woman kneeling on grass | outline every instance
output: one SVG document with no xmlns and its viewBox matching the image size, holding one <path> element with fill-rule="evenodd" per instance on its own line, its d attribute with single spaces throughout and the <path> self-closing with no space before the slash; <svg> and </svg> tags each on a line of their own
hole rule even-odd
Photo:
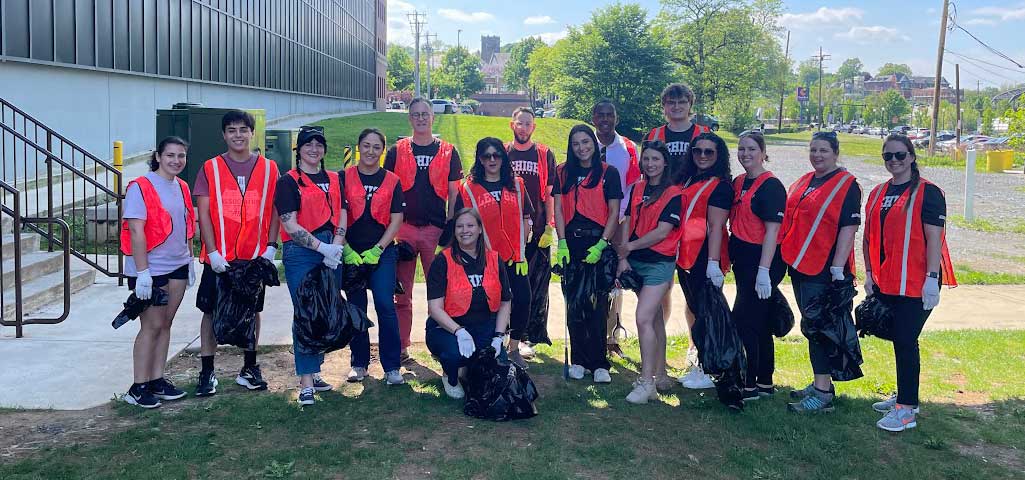
<svg viewBox="0 0 1025 480">
<path fill-rule="evenodd" d="M 134 383 L 123 398 L 128 403 L 145 408 L 159 407 L 162 400 L 177 400 L 187 395 L 163 377 L 169 343 L 171 325 L 186 288 L 194 283 L 194 273 L 192 265 L 191 240 L 195 233 L 195 216 L 188 184 L 176 177 L 186 166 L 187 143 L 179 137 L 168 137 L 160 142 L 150 161 L 150 172 L 130 183 L 126 191 L 121 238 L 122 252 L 126 255 L 125 268 L 129 287 L 140 300 L 152 299 L 154 288 L 165 290 L 168 298 L 166 306 L 149 306 L 140 314 L 140 329 L 133 348 Z"/>
<path fill-rule="evenodd" d="M 657 398 L 655 379 L 656 374 L 665 370 L 666 358 L 666 335 L 661 300 L 670 289 L 681 232 L 682 187 L 671 183 L 671 173 L 668 149 L 663 141 L 643 142 L 640 166 L 643 173 L 643 179 L 633 186 L 629 199 L 629 206 L 625 213 L 626 219 L 621 225 L 620 233 L 618 274 L 631 269 L 643 278 L 643 285 L 638 294 L 636 317 L 642 360 L 641 373 L 626 401 L 640 405 Z"/>
<path fill-rule="evenodd" d="M 447 396 L 457 399 L 464 398 L 464 391 L 459 382 L 459 376 L 470 356 L 479 348 L 493 347 L 500 358 L 504 361 L 503 337 L 509 324 L 512 296 L 506 271 L 500 263 L 497 252 L 487 249 L 482 238 L 483 224 L 478 212 L 466 207 L 455 214 L 453 245 L 443 250 L 431 264 L 427 277 L 427 292 L 429 317 L 426 324 L 426 343 L 429 350 L 441 364 L 443 372 L 442 382 Z"/>
<path fill-rule="evenodd" d="M 887 415 L 876 423 L 880 429 L 895 432 L 917 427 L 920 356 L 918 338 L 927 319 L 939 302 L 940 284 L 957 286 L 945 239 L 944 231 L 946 207 L 944 194 L 939 187 L 920 177 L 914 145 L 905 135 L 892 134 L 884 142 L 882 155 L 887 171 L 892 175 L 892 179 L 874 188 L 865 207 L 866 226 L 863 247 L 866 268 L 865 291 L 868 296 L 875 295 L 893 314 L 892 332 L 897 374 L 897 394 L 887 400 L 873 404 L 873 409 Z"/>
</svg>

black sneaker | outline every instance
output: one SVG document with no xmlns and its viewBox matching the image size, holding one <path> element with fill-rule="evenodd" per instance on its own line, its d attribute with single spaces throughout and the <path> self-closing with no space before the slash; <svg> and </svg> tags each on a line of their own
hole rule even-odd
<svg viewBox="0 0 1025 480">
<path fill-rule="evenodd" d="M 217 378 L 215 376 L 213 371 L 200 373 L 198 383 L 195 392 L 195 396 L 202 397 L 214 395 L 217 391 L 216 388 L 218 384 Z"/>
<path fill-rule="evenodd" d="M 315 404 L 315 392 L 314 388 L 308 387 L 301 389 L 297 399 L 298 404 L 302 406 L 307 406 Z"/>
<path fill-rule="evenodd" d="M 333 389 L 333 385 L 330 384 L 324 381 L 319 374 L 313 374 L 313 387 L 315 391 L 320 392 L 329 391 Z"/>
<path fill-rule="evenodd" d="M 776 389 L 772 386 L 768 387 L 764 387 L 758 386 L 757 389 L 759 396 L 764 397 L 771 397 L 776 393 Z"/>
<path fill-rule="evenodd" d="M 129 390 L 123 397 L 123 399 L 126 403 L 148 409 L 156 408 L 161 406 L 161 403 L 158 398 L 151 393 L 146 386 L 146 384 L 137 384 L 132 386 Z"/>
<path fill-rule="evenodd" d="M 742 397 L 744 401 L 758 400 L 760 397 L 759 391 L 757 389 L 751 390 L 745 388 L 742 392 Z"/>
<path fill-rule="evenodd" d="M 261 371 L 259 365 L 243 366 L 236 378 L 236 383 L 252 391 L 255 390 L 266 390 L 268 386 L 267 382 L 263 380 Z"/>
<path fill-rule="evenodd" d="M 177 400 L 186 396 L 186 392 L 178 388 L 163 377 L 160 378 L 147 383 L 147 390 L 151 392 L 154 396 L 161 400 Z"/>
</svg>

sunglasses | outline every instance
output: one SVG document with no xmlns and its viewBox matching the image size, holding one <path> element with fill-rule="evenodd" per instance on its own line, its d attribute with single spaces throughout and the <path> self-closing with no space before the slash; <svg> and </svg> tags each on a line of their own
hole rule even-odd
<svg viewBox="0 0 1025 480">
<path fill-rule="evenodd" d="M 716 149 L 710 148 L 706 148 L 704 149 L 692 147 L 691 149 L 692 155 L 697 156 L 715 156 L 717 153 Z"/>
<path fill-rule="evenodd" d="M 886 161 L 892 161 L 895 156 L 898 161 L 904 161 L 909 154 L 909 152 L 886 152 L 882 154 L 882 158 Z"/>
<path fill-rule="evenodd" d="M 500 160 L 502 157 L 499 153 L 495 152 L 493 153 L 484 153 L 478 157 L 482 160 Z"/>
</svg>

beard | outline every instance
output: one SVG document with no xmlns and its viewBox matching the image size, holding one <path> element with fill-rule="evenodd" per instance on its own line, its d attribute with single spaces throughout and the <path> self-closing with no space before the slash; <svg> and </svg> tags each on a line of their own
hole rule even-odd
<svg viewBox="0 0 1025 480">
<path fill-rule="evenodd" d="M 530 135 L 523 137 L 514 134 L 514 138 L 516 142 L 516 143 L 521 145 L 529 143 L 531 139 Z"/>
</svg>

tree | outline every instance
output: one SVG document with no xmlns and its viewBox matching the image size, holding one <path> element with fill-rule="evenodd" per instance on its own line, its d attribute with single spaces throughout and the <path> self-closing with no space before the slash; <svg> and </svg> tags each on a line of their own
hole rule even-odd
<svg viewBox="0 0 1025 480">
<path fill-rule="evenodd" d="M 837 71 L 837 75 L 845 85 L 854 78 L 860 74 L 865 67 L 858 57 L 846 59 Z"/>
<path fill-rule="evenodd" d="M 440 97 L 455 97 L 464 98 L 479 92 L 484 89 L 484 79 L 481 70 L 480 60 L 477 56 L 473 55 L 464 47 L 454 47 L 447 50 L 441 60 L 441 68 L 433 72 L 434 77 L 432 81 L 434 88 Z"/>
<path fill-rule="evenodd" d="M 812 87 L 817 85 L 819 78 L 819 62 L 813 59 L 808 59 L 800 62 L 798 69 L 798 78 L 799 84 L 811 89 Z"/>
<path fill-rule="evenodd" d="M 1006 115 L 1009 124 L 1008 127 L 1008 132 L 1011 136 L 1009 143 L 1011 146 L 1020 151 L 1025 145 L 1025 106 L 1022 106 L 1011 112 Z"/>
<path fill-rule="evenodd" d="M 406 48 L 401 46 L 390 44 L 387 50 L 387 71 L 386 78 L 387 88 L 392 91 L 399 90 L 410 90 L 413 88 L 414 76 L 414 63 Z"/>
<path fill-rule="evenodd" d="M 516 90 L 528 92 L 532 106 L 536 100 L 536 90 L 531 86 L 530 79 L 531 72 L 529 64 L 529 57 L 536 49 L 546 45 L 539 37 L 529 37 L 511 45 L 509 52 L 510 56 L 505 68 L 503 76 L 503 82 L 509 87 Z"/>
<path fill-rule="evenodd" d="M 908 102 L 898 90 L 889 90 L 880 94 L 873 94 L 865 99 L 866 107 L 865 116 L 867 121 L 871 124 L 880 125 L 891 128 L 902 122 L 905 116 L 909 114 L 911 110 Z"/>
<path fill-rule="evenodd" d="M 912 72 L 911 68 L 906 64 L 902 64 L 886 63 L 878 71 L 877 75 L 881 76 L 884 75 L 888 75 L 897 73 L 901 73 L 907 76 L 911 76 Z"/>
</svg>

